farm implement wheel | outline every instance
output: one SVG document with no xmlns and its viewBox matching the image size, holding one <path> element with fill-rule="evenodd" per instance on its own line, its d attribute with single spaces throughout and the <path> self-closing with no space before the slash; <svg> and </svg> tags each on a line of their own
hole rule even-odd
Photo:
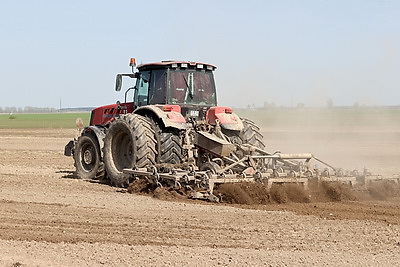
<svg viewBox="0 0 400 267">
<path fill-rule="evenodd" d="M 126 187 L 129 183 L 130 174 L 123 173 L 123 169 L 128 168 L 139 168 L 154 165 L 156 161 L 156 146 L 155 133 L 149 121 L 144 117 L 134 114 L 128 114 L 120 117 L 112 122 L 104 140 L 104 147 L 103 151 L 104 155 L 104 161 L 107 174 L 112 184 L 118 187 Z"/>
<path fill-rule="evenodd" d="M 93 179 L 97 177 L 102 173 L 103 169 L 103 165 L 100 159 L 100 150 L 98 145 L 97 140 L 93 139 L 90 135 L 82 135 L 78 140 L 76 144 L 73 157 L 74 157 L 74 162 L 76 167 L 76 171 L 79 178 L 86 179 Z"/>
</svg>

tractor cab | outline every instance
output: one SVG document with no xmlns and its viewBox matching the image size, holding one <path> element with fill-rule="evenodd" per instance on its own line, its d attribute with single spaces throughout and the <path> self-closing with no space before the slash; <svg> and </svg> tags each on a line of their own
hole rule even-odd
<svg viewBox="0 0 400 267">
<path fill-rule="evenodd" d="M 163 61 L 159 63 L 142 64 L 137 67 L 138 72 L 131 74 L 118 74 L 117 77 L 116 89 L 118 92 L 121 88 L 121 76 L 128 76 L 132 78 L 136 78 L 136 82 L 135 87 L 131 88 L 135 91 L 133 100 L 135 107 L 139 107 L 147 105 L 180 105 L 183 114 L 186 110 L 200 115 L 206 111 L 209 107 L 216 106 L 217 102 L 216 95 L 216 91 L 213 72 L 216 68 L 215 66 L 208 64 L 194 62 L 174 61 Z M 134 65 L 131 60 L 131 66 L 134 67 Z"/>
</svg>

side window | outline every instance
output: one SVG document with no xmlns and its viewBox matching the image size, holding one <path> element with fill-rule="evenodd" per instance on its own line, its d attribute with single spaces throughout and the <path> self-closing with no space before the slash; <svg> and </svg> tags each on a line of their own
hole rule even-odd
<svg viewBox="0 0 400 267">
<path fill-rule="evenodd" d="M 135 104 L 138 106 L 147 105 L 148 101 L 148 94 L 150 75 L 150 71 L 144 71 L 146 72 L 141 72 L 140 78 L 137 79 L 136 85 L 136 89 L 134 99 Z"/>
</svg>

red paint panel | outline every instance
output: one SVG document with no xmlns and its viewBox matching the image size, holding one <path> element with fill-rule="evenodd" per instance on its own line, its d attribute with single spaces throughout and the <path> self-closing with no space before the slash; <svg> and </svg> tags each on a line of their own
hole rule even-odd
<svg viewBox="0 0 400 267">
<path fill-rule="evenodd" d="M 214 125 L 216 124 L 215 120 L 217 119 L 219 120 L 221 124 L 227 124 L 238 123 L 237 120 L 237 116 L 234 115 L 233 112 L 232 108 L 228 107 L 222 107 L 218 106 L 216 107 L 212 107 L 207 111 L 206 118 L 207 122 L 213 125 Z"/>
<path fill-rule="evenodd" d="M 167 113 L 167 117 L 174 122 L 181 123 L 186 123 L 186 121 L 184 117 L 183 118 L 182 114 L 177 112 L 172 111 Z"/>
<path fill-rule="evenodd" d="M 170 111 L 181 113 L 181 107 L 178 105 L 158 105 L 156 106 L 165 112 L 172 112 Z"/>
<path fill-rule="evenodd" d="M 158 105 L 157 107 L 164 111 L 168 118 L 169 119 L 174 122 L 181 123 L 186 123 L 186 121 L 184 117 L 182 116 L 181 111 L 181 107 L 178 105 Z"/>
<path fill-rule="evenodd" d="M 131 101 L 130 103 L 123 103 L 119 105 L 115 104 L 108 105 L 99 107 L 92 110 L 91 116 L 90 125 L 103 125 L 103 126 L 109 123 L 114 120 L 114 118 L 122 114 L 132 113 L 134 109 L 134 105 Z"/>
</svg>

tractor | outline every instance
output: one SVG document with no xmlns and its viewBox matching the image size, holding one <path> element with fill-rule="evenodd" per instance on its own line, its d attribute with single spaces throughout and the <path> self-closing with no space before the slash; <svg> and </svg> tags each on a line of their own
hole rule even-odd
<svg viewBox="0 0 400 267">
<path fill-rule="evenodd" d="M 127 187 L 130 183 L 139 179 L 145 179 L 154 185 L 188 189 L 192 198 L 219 201 L 213 194 L 214 185 L 223 183 L 258 182 L 265 184 L 270 188 L 272 184 L 297 183 L 307 188 L 309 181 L 324 181 L 366 185 L 370 179 L 381 179 L 381 176 L 373 176 L 365 170 L 363 174 L 334 167 L 308 153 L 302 154 L 284 154 L 280 152 L 271 153 L 266 151 L 260 129 L 253 121 L 237 116 L 231 107 L 217 106 L 216 88 L 213 73 L 217 67 L 206 63 L 183 61 L 163 61 L 158 63 L 142 64 L 136 67 L 136 62 L 133 57 L 130 62 L 132 73 L 117 74 L 115 90 L 121 91 L 123 77 L 136 79 L 135 85 L 125 90 L 125 101 L 92 109 L 89 126 L 80 127 L 79 136 L 65 146 L 65 155 L 73 156 L 77 176 L 84 179 L 102 179 L 117 187 Z M 311 159 L 324 167 L 311 166 Z M 128 101 L 129 91 L 133 91 L 133 101 Z"/>
<path fill-rule="evenodd" d="M 125 93 L 125 101 L 114 104 L 99 107 L 92 110 L 90 120 L 90 125 L 83 128 L 78 138 L 69 142 L 65 148 L 65 155 L 73 156 L 77 175 L 84 179 L 108 178 L 112 185 L 119 187 L 126 187 L 135 176 L 123 170 L 146 168 L 154 166 L 166 166 L 175 167 L 190 166 L 194 170 L 217 172 L 221 165 L 217 158 L 225 157 L 232 161 L 237 159 L 234 152 L 238 155 L 244 154 L 236 148 L 235 144 L 249 144 L 260 149 L 264 149 L 263 137 L 260 133 L 258 128 L 251 120 L 239 118 L 230 107 L 217 106 L 217 94 L 213 73 L 217 67 L 213 65 L 204 63 L 183 61 L 164 61 L 157 63 L 143 64 L 136 67 L 135 59 L 131 58 L 132 73 L 124 74 L 117 74 L 115 90 L 121 91 L 123 77 L 136 79 L 135 86 L 128 88 Z M 128 92 L 133 90 L 133 101 L 127 101 Z M 244 170 L 244 164 L 239 164 L 235 169 Z"/>
</svg>

